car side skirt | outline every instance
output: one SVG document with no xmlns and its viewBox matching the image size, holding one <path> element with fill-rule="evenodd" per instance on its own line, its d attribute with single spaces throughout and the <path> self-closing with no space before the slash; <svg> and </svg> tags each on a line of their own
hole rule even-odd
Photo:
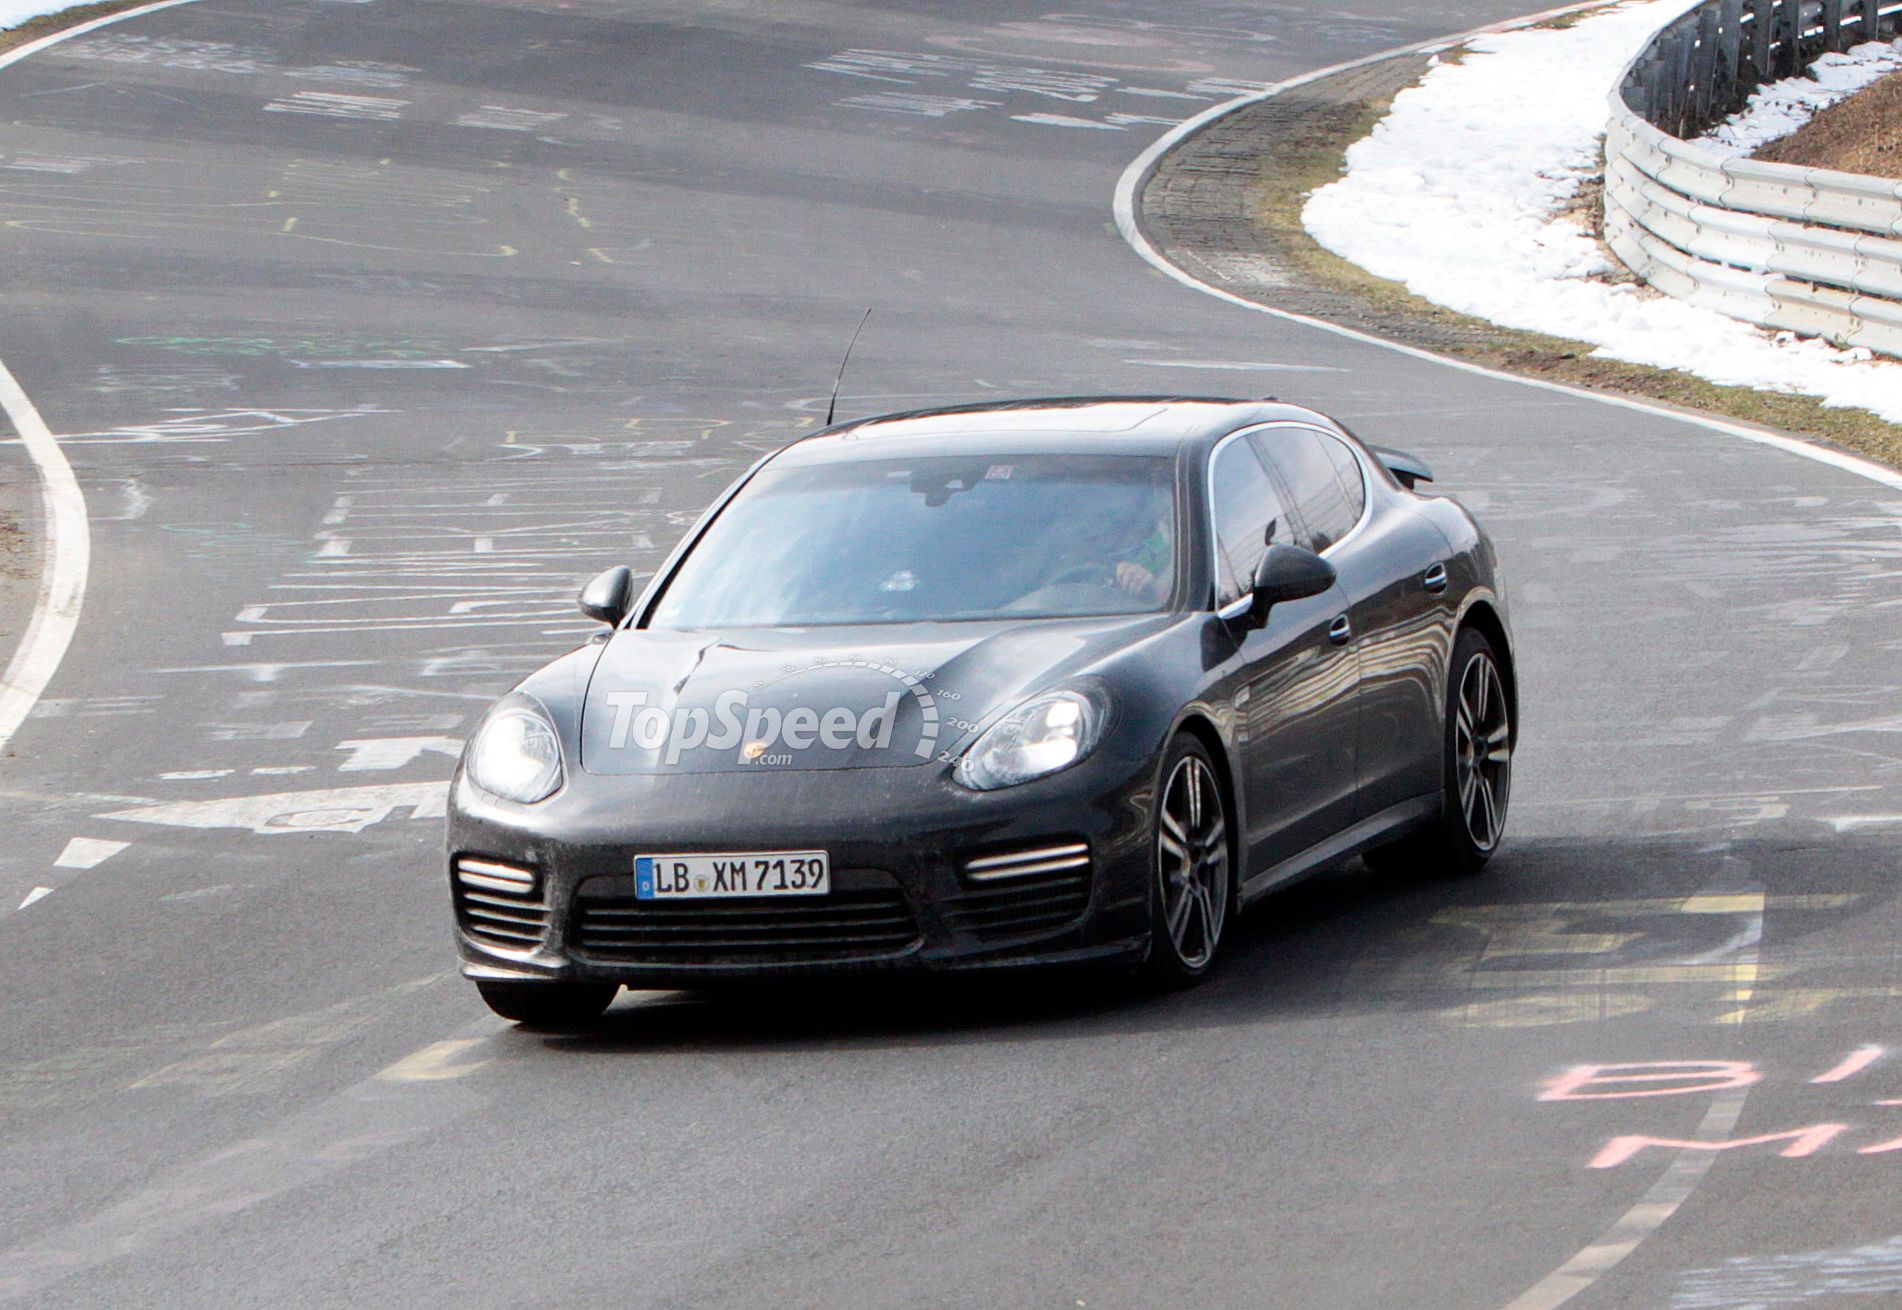
<svg viewBox="0 0 1902 1310">
<path fill-rule="evenodd" d="M 1241 887 L 1240 900 L 1244 907 L 1267 893 L 1334 866 L 1359 853 L 1424 825 L 1437 815 L 1442 801 L 1438 794 L 1426 794 L 1392 805 L 1323 841 L 1246 879 Z"/>
</svg>

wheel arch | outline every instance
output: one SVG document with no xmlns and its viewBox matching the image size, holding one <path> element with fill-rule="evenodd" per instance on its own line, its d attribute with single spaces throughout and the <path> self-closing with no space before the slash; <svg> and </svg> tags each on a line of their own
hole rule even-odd
<svg viewBox="0 0 1902 1310">
<path fill-rule="evenodd" d="M 1500 613 L 1490 600 L 1481 598 L 1471 602 L 1462 615 L 1453 637 L 1456 642 L 1460 631 L 1470 627 L 1485 636 L 1497 656 L 1512 712 L 1512 726 L 1516 736 L 1519 720 L 1519 689 L 1515 659 L 1510 638 Z"/>
</svg>

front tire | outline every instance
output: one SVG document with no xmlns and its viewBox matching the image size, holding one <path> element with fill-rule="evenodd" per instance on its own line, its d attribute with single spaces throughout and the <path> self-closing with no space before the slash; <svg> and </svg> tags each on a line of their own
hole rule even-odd
<svg viewBox="0 0 1902 1310">
<path fill-rule="evenodd" d="M 590 983 L 478 981 L 476 986 L 483 1000 L 496 1015 L 530 1029 L 553 1032 L 583 1030 L 594 1023 L 613 1000 L 618 988 L 615 984 Z"/>
<path fill-rule="evenodd" d="M 1163 765 L 1152 827 L 1152 939 L 1145 967 L 1151 981 L 1165 987 L 1181 987 L 1200 981 L 1213 969 L 1234 903 L 1228 808 L 1214 764 L 1205 748 L 1192 735 L 1180 734 L 1172 743 Z"/>
<path fill-rule="evenodd" d="M 1468 627 L 1457 636 L 1450 666 L 1443 746 L 1443 794 L 1440 813 L 1428 828 L 1366 853 L 1365 862 L 1378 872 L 1432 872 L 1458 876 L 1478 873 L 1496 852 L 1504 834 L 1516 737 L 1514 710 L 1496 652 L 1483 633 Z"/>
</svg>

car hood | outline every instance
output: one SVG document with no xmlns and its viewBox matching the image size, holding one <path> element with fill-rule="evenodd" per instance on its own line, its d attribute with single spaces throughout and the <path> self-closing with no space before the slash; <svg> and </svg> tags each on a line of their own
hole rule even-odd
<svg viewBox="0 0 1902 1310">
<path fill-rule="evenodd" d="M 741 629 L 693 632 L 623 630 L 607 642 L 586 691 L 580 734 L 582 768 L 592 774 L 710 773 L 756 769 L 795 770 L 918 766 L 940 760 L 995 714 L 1169 624 L 1166 614 L 1108 618 L 794 629 Z"/>
</svg>

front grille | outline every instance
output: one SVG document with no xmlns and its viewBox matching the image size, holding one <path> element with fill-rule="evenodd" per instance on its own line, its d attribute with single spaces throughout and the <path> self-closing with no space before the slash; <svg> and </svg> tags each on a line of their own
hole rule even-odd
<svg viewBox="0 0 1902 1310">
<path fill-rule="evenodd" d="M 945 905 L 946 921 L 952 929 L 987 942 L 1040 934 L 1063 928 L 1079 918 L 1088 907 L 1091 888 L 1091 863 L 1087 843 L 1051 844 L 972 859 L 963 866 L 964 880 L 972 886 L 950 898 Z"/>
<path fill-rule="evenodd" d="M 541 945 L 545 936 L 549 917 L 535 870 L 486 859 L 459 855 L 454 862 L 453 879 L 455 906 L 459 923 L 470 936 L 511 950 L 529 950 Z"/>
<path fill-rule="evenodd" d="M 820 898 L 751 898 L 696 902 L 644 902 L 626 896 L 627 879 L 590 878 L 580 889 L 570 943 L 577 953 L 608 961 L 629 963 L 692 964 L 801 962 L 884 956 L 907 951 L 919 938 L 919 928 L 909 905 L 889 875 L 860 872 L 851 876 L 852 886 L 838 886 L 842 876 L 835 871 L 835 890 Z"/>
</svg>

